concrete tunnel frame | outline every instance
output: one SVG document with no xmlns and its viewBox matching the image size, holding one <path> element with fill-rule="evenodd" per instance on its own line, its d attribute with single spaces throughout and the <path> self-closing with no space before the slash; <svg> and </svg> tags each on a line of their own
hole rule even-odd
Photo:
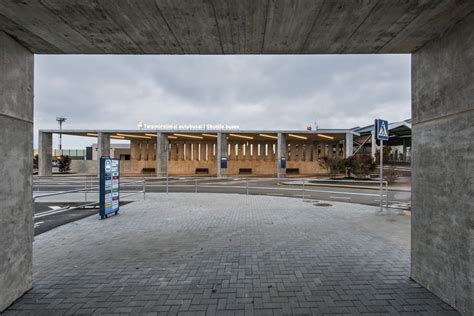
<svg viewBox="0 0 474 316">
<path fill-rule="evenodd" d="M 293 54 L 368 53 L 412 53 L 412 86 L 413 152 L 411 277 L 465 315 L 474 315 L 474 188 L 474 158 L 473 149 L 474 125 L 474 2 L 466 0 L 450 0 L 421 3 L 417 1 L 395 2 L 383 0 L 362 3 L 358 1 L 243 1 L 217 0 L 197 2 L 172 2 L 147 0 L 134 3 L 127 1 L 106 2 L 69 0 L 61 1 L 8 0 L 0 2 L 0 150 L 4 154 L 0 170 L 0 311 L 32 287 L 32 250 L 33 232 L 31 187 L 32 183 L 33 91 L 34 54 Z"/>
</svg>

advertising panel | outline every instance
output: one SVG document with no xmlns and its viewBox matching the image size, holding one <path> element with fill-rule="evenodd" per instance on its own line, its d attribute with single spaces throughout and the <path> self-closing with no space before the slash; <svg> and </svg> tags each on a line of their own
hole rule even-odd
<svg viewBox="0 0 474 316">
<path fill-rule="evenodd" d="M 117 214 L 119 210 L 120 192 L 120 160 L 107 157 L 101 157 L 100 160 L 100 215 L 101 219 L 107 218 L 109 214 L 113 213 Z"/>
</svg>

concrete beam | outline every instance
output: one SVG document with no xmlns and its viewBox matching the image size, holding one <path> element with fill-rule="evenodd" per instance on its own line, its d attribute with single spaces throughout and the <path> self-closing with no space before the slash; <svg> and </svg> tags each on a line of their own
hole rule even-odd
<svg viewBox="0 0 474 316">
<path fill-rule="evenodd" d="M 286 160 L 286 152 L 287 148 L 286 143 L 286 135 L 282 133 L 278 133 L 277 136 L 278 137 L 277 142 L 277 155 L 276 160 L 277 164 L 276 169 L 277 167 L 277 178 L 286 177 L 286 168 L 281 168 L 281 158 L 285 158 Z"/>
<path fill-rule="evenodd" d="M 438 39 L 428 44 L 412 55 L 412 134 L 412 244 L 411 277 L 452 306 L 464 315 L 474 315 L 474 149 L 473 145 L 474 135 L 474 13 L 468 16 L 451 30 Z"/>
<path fill-rule="evenodd" d="M 0 313 L 32 287 L 32 252 L 33 230 L 32 179 L 33 135 L 33 82 L 34 60 L 33 54 L 7 35 L 0 31 L 0 150 L 2 154 L 0 168 Z"/>
<path fill-rule="evenodd" d="M 52 133 L 44 132 L 40 131 L 38 137 L 38 176 L 48 176 L 52 175 Z"/>
<path fill-rule="evenodd" d="M 346 133 L 346 137 L 344 145 L 345 151 L 345 158 L 347 158 L 353 155 L 353 134 L 351 133 Z"/>
<path fill-rule="evenodd" d="M 0 1 L 0 29 L 16 38 L 34 53 L 99 54 L 278 54 L 353 53 L 410 53 L 421 47 L 430 40 L 435 38 L 454 25 L 474 9 L 474 1 L 465 0 L 427 1 L 421 5 L 416 1 L 355 1 L 341 0 L 321 1 L 241 1 L 225 0 L 203 1 L 173 1 L 157 0 L 123 1 L 71 0 L 51 1 L 25 0 L 19 1 Z"/>
<path fill-rule="evenodd" d="M 216 163 L 217 167 L 217 177 L 225 177 L 227 174 L 227 169 L 225 169 L 221 168 L 221 160 L 222 156 L 227 158 L 227 147 L 228 149 L 227 140 L 227 135 L 219 132 L 217 135 L 218 136 L 217 141 Z"/>
<path fill-rule="evenodd" d="M 167 176 L 168 174 L 168 169 L 169 141 L 167 135 L 163 133 L 157 133 L 156 157 L 156 175 L 159 176 Z"/>
</svg>

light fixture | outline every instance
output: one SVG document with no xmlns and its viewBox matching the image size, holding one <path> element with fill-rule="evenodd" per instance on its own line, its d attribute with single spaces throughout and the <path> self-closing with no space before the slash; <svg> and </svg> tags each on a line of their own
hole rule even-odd
<svg viewBox="0 0 474 316">
<path fill-rule="evenodd" d="M 288 136 L 301 139 L 307 140 L 307 137 L 293 134 L 288 134 Z"/>
<path fill-rule="evenodd" d="M 255 137 L 241 135 L 235 134 L 229 134 L 229 136 L 230 136 L 246 139 L 253 140 L 254 138 Z"/>
<path fill-rule="evenodd" d="M 133 138 L 150 139 L 152 138 L 148 136 L 137 135 L 129 134 L 127 134 L 117 133 L 118 136 L 128 137 Z"/>
<path fill-rule="evenodd" d="M 177 139 L 178 137 L 170 135 L 169 134 L 168 139 Z"/>
<path fill-rule="evenodd" d="M 203 139 L 203 137 L 201 136 L 191 135 L 185 134 L 181 134 L 175 133 L 172 135 L 176 136 L 185 137 L 199 139 Z"/>
<path fill-rule="evenodd" d="M 156 137 L 158 135 L 156 134 L 151 134 L 145 133 L 146 136 Z"/>
<path fill-rule="evenodd" d="M 322 134 L 317 134 L 317 136 L 324 138 L 330 139 L 334 139 L 334 137 Z"/>
<path fill-rule="evenodd" d="M 95 133 L 87 133 L 87 136 L 91 136 L 96 137 L 99 135 Z"/>
<path fill-rule="evenodd" d="M 201 134 L 204 136 L 217 138 L 218 136 L 217 135 L 209 134 Z"/>
<path fill-rule="evenodd" d="M 273 139 L 278 139 L 278 137 L 276 136 L 265 134 L 259 134 L 259 136 L 260 136 Z"/>
<path fill-rule="evenodd" d="M 119 139 L 125 139 L 125 137 L 121 136 L 114 135 L 110 135 L 110 138 Z"/>
</svg>

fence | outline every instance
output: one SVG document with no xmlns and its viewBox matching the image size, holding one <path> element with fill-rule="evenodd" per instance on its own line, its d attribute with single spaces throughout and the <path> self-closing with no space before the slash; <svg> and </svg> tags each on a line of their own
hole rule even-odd
<svg viewBox="0 0 474 316">
<path fill-rule="evenodd" d="M 252 181 L 247 179 L 243 185 L 221 185 L 209 183 L 199 183 L 199 180 L 206 180 L 211 178 L 189 178 L 178 180 L 174 179 L 171 183 L 169 177 L 147 177 L 139 180 L 129 179 L 122 179 L 120 183 L 121 199 L 142 193 L 145 200 L 146 198 L 146 193 L 150 188 L 157 192 L 162 192 L 169 193 L 172 188 L 174 192 L 191 192 L 198 193 L 204 191 L 208 193 L 227 193 L 229 192 L 249 195 L 264 194 L 264 191 L 273 191 L 277 193 L 286 192 L 291 192 L 296 193 L 303 199 L 308 198 L 311 192 L 324 193 L 335 193 L 326 190 L 312 189 L 316 185 L 322 185 L 330 183 L 339 184 L 340 180 L 323 180 L 311 179 L 312 183 L 310 184 L 305 180 L 291 180 L 293 185 L 285 186 L 251 186 Z M 98 178 L 94 176 L 84 177 L 65 177 L 52 176 L 48 177 L 35 177 L 33 184 L 34 191 L 38 194 L 33 196 L 34 201 L 41 198 L 58 195 L 76 193 L 84 193 L 84 204 L 74 207 L 79 208 L 98 204 L 98 201 L 89 202 L 88 198 L 90 193 L 98 193 L 99 185 Z M 345 180 L 346 183 L 358 184 L 357 188 L 378 190 L 378 187 L 367 186 L 367 184 L 378 184 L 380 181 L 370 180 L 363 181 L 353 180 Z M 385 207 L 388 207 L 388 182 L 384 180 L 384 193 L 382 196 L 382 202 L 385 202 Z M 74 189 L 50 193 L 40 194 L 42 188 L 46 189 L 50 191 L 56 187 L 61 188 L 70 187 Z M 380 194 L 368 193 L 346 193 L 345 194 L 362 195 L 367 196 L 380 197 Z M 300 187 L 293 187 L 296 185 Z"/>
</svg>

